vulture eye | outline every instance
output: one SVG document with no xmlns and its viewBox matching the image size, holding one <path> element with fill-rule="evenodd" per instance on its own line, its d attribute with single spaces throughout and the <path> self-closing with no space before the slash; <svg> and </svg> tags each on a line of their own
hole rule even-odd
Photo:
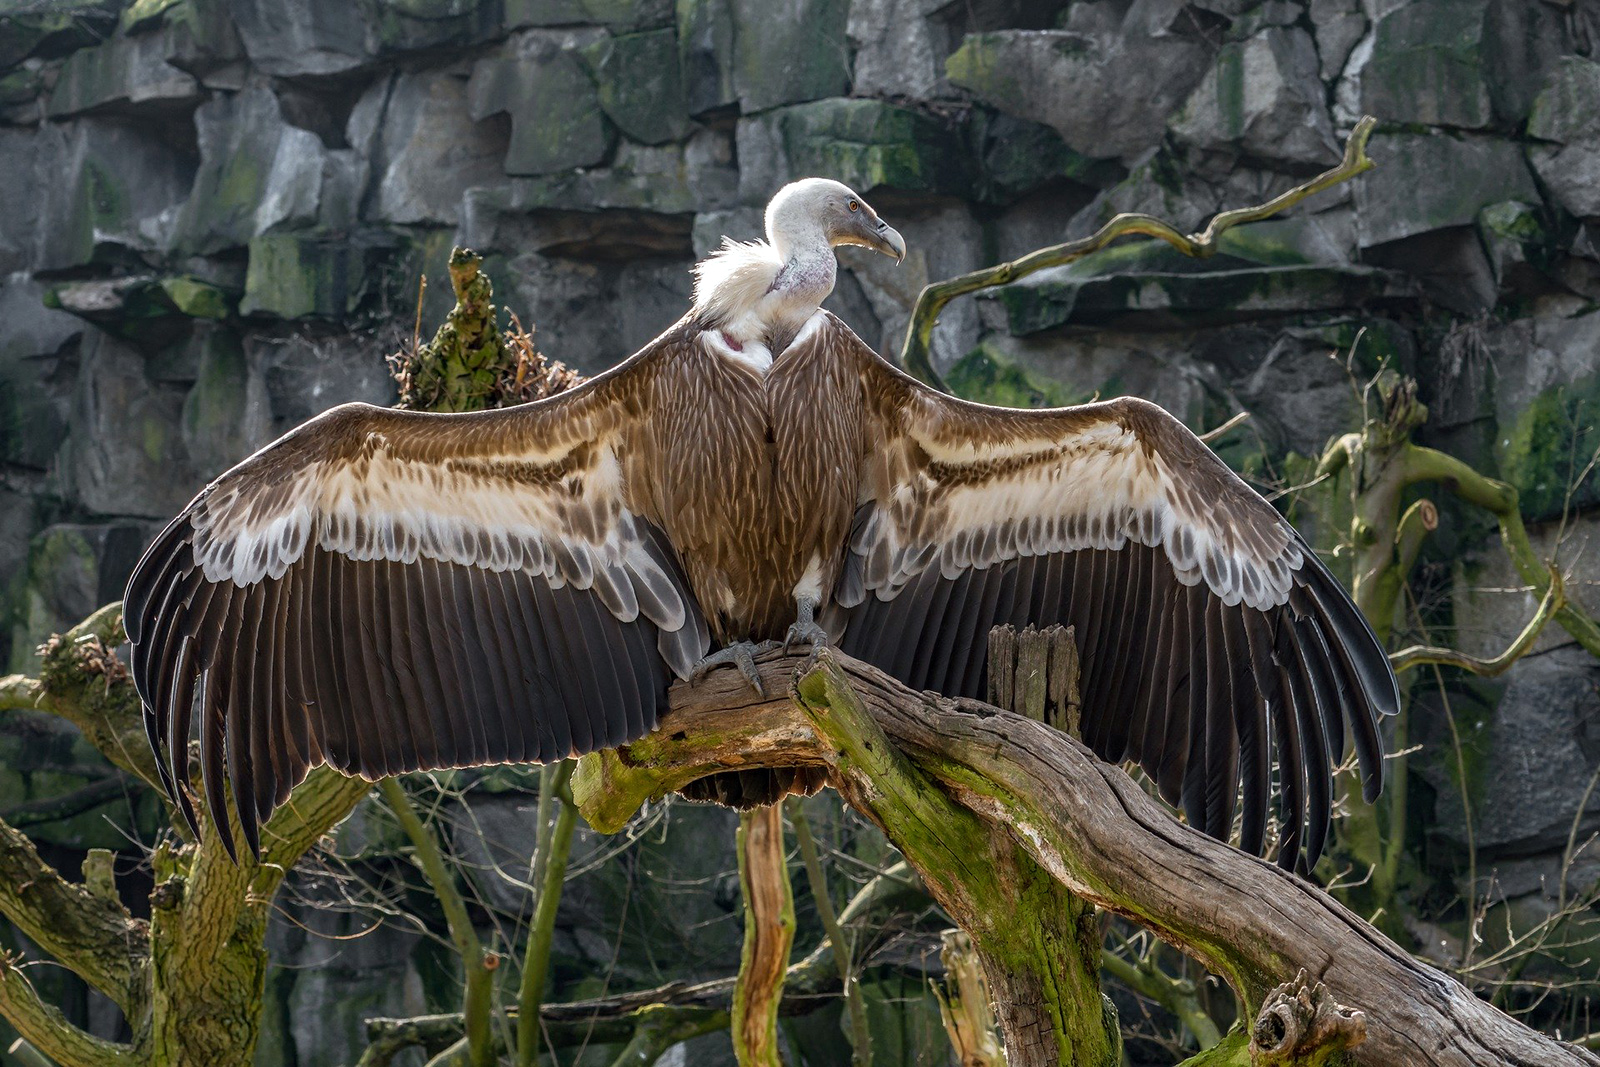
<svg viewBox="0 0 1600 1067">
<path fill-rule="evenodd" d="M 855 212 L 859 210 L 860 205 L 857 200 L 851 199 L 848 203 L 848 208 L 851 212 Z"/>
</svg>

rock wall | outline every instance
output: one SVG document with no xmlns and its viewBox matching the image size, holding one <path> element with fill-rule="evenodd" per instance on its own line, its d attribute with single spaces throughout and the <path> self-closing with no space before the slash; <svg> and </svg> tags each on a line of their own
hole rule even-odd
<svg viewBox="0 0 1600 1067">
<path fill-rule="evenodd" d="M 1331 436 L 1360 424 L 1365 379 L 1382 365 L 1416 376 L 1434 417 L 1423 437 L 1516 484 L 1541 547 L 1569 565 L 1575 597 L 1600 611 L 1600 487 L 1586 465 L 1600 436 L 1600 5 L 1591 0 L 293 0 L 0 0 L 0 659 L 26 669 L 38 640 L 117 596 L 141 545 L 205 480 L 308 416 L 346 399 L 386 402 L 393 392 L 381 358 L 413 330 L 421 272 L 432 276 L 419 312 L 427 329 L 449 306 L 442 266 L 452 243 L 470 244 L 546 353 L 592 372 L 614 363 L 679 316 L 690 294 L 689 265 L 723 238 L 756 235 L 766 197 L 790 177 L 822 173 L 855 185 L 907 236 L 905 265 L 847 250 L 832 306 L 875 346 L 894 351 L 923 284 L 1090 231 L 1118 211 L 1147 210 L 1184 226 L 1276 194 L 1330 164 L 1359 113 L 1379 116 L 1372 173 L 1273 220 L 1233 230 L 1214 259 L 1192 262 L 1161 246 L 1125 245 L 950 307 L 934 340 L 935 363 L 962 393 L 1004 403 L 1059 403 L 1126 392 L 1151 397 L 1201 428 L 1248 409 L 1253 421 L 1220 447 L 1263 485 L 1293 481 Z M 1537 916 L 1556 893 L 1550 878 L 1600 753 L 1600 667 L 1557 631 L 1498 684 L 1452 681 L 1419 718 L 1421 776 L 1412 784 L 1418 895 L 1457 893 L 1469 837 L 1515 909 Z M 327 942 L 285 929 L 274 1002 L 284 1021 L 261 1062 L 305 1065 L 348 1058 L 363 1004 L 397 1011 L 428 999 L 409 941 L 334 963 Z M 1421 571 L 1432 637 L 1494 653 L 1533 610 L 1481 518 L 1448 506 Z M 66 740 L 7 735 L 0 808 L 59 792 L 67 781 L 10 769 L 48 748 L 81 779 L 83 756 Z M 140 818 L 116 803 L 38 831 L 66 854 L 99 843 L 108 822 L 138 836 Z M 356 986 L 342 1015 L 317 1014 L 345 977 Z M 1461 782 L 1445 716 L 1454 714 L 1471 773 Z M 1600 827 L 1600 795 L 1591 795 L 1581 832 Z M 1589 855 L 1574 880 L 1600 877 L 1600 859 Z M 601 935 L 574 918 L 572 944 Z"/>
</svg>

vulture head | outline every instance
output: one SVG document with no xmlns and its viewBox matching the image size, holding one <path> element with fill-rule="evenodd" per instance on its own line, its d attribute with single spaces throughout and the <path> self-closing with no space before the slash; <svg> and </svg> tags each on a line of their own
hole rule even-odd
<svg viewBox="0 0 1600 1067">
<path fill-rule="evenodd" d="M 863 198 L 841 182 L 820 178 L 807 178 L 785 185 L 770 201 L 766 211 L 765 222 L 768 239 L 781 258 L 786 259 L 794 249 L 823 242 L 829 247 L 852 245 L 869 248 L 903 261 L 907 247 L 899 232 L 887 225 Z"/>
<path fill-rule="evenodd" d="M 834 249 L 842 245 L 863 246 L 903 261 L 906 248 L 904 239 L 849 187 L 830 179 L 806 178 L 783 186 L 770 201 L 765 214 L 766 240 L 744 243 L 725 239 L 723 246 L 695 267 L 695 316 L 702 328 L 712 330 L 737 356 L 747 344 L 759 344 L 758 362 L 782 351 L 813 316 L 834 287 L 837 267 Z"/>
</svg>

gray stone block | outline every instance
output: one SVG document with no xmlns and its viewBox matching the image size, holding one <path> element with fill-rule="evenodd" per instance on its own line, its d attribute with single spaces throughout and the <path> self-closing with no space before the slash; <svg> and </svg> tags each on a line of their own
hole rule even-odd
<svg viewBox="0 0 1600 1067">
<path fill-rule="evenodd" d="M 130 36 L 119 35 L 99 46 L 77 50 L 65 60 L 47 102 L 46 113 L 53 119 L 96 110 L 131 110 L 144 106 L 178 109 L 199 102 L 201 89 L 193 77 L 167 62 L 176 49 L 172 34 L 164 29 Z"/>
<path fill-rule="evenodd" d="M 1334 136 L 1325 100 L 1326 91 L 1318 75 L 1318 56 L 1310 35 L 1301 29 L 1273 27 L 1251 38 L 1222 46 L 1210 70 L 1171 122 L 1175 136 L 1206 151 L 1235 151 L 1257 159 L 1292 164 L 1332 165 L 1342 154 Z"/>
<path fill-rule="evenodd" d="M 103 261 L 157 255 L 167 247 L 176 206 L 182 202 L 194 178 L 193 161 L 179 147 L 115 119 L 94 117 L 70 120 L 43 130 L 37 144 L 42 194 L 35 206 L 40 218 L 41 243 L 36 268 L 59 271 Z"/>
<path fill-rule="evenodd" d="M 1568 45 L 1559 13 L 1544 4 L 1510 0 L 1416 0 L 1395 8 L 1376 22 L 1371 55 L 1361 72 L 1361 107 L 1385 121 L 1483 129 L 1491 126 L 1512 127 L 1523 121 L 1543 76 Z"/>
<path fill-rule="evenodd" d="M 304 228 L 317 221 L 327 152 L 317 134 L 285 123 L 276 95 L 262 83 L 238 93 L 220 96 L 201 106 L 195 116 L 201 160 L 190 195 L 178 214 L 172 244 L 179 254 L 208 254 L 247 245 L 252 238 L 278 228 Z"/>
<path fill-rule="evenodd" d="M 945 63 L 949 80 L 1000 111 L 1054 127 L 1071 148 L 1088 156 L 1132 158 L 1160 143 L 1168 116 L 1196 89 L 1210 65 L 1210 49 L 1197 41 L 1174 36 L 1107 35 L 1091 36 L 1076 32 L 1006 30 L 970 35 Z M 1127 88 L 1133 71 L 1139 71 L 1140 92 L 1130 93 Z"/>
<path fill-rule="evenodd" d="M 1512 199 L 1537 202 L 1538 194 L 1519 146 L 1507 140 L 1479 136 L 1380 132 L 1372 137 L 1368 153 L 1378 166 L 1352 183 L 1361 246 L 1366 247 L 1445 227 L 1472 224 L 1481 210 L 1489 204 Z"/>
<path fill-rule="evenodd" d="M 445 71 L 400 74 L 387 92 L 380 129 L 365 163 L 377 177 L 374 212 L 381 221 L 405 224 L 434 223 L 454 224 L 459 220 L 461 197 L 467 188 L 503 181 L 507 142 L 503 127 L 493 122 L 474 122 L 470 115 L 466 79 Z"/>
<path fill-rule="evenodd" d="M 321 0 L 225 0 L 251 64 L 260 72 L 279 77 L 298 77 L 339 74 L 370 62 L 368 28 L 362 16 L 362 5 L 353 3 L 328 3 Z"/>
<path fill-rule="evenodd" d="M 762 206 L 783 183 L 808 175 L 838 179 L 865 195 L 875 189 L 893 189 L 913 192 L 971 195 L 975 173 L 960 128 L 918 111 L 874 100 L 836 98 L 787 107 L 740 121 L 738 134 L 741 200 Z"/>
<path fill-rule="evenodd" d="M 624 135 L 644 144 L 655 145 L 682 139 L 688 131 L 688 103 L 682 79 L 676 30 L 671 27 L 603 38 L 586 47 L 582 53 L 597 86 L 599 106 Z"/>
<path fill-rule="evenodd" d="M 922 99 L 952 95 L 952 90 L 945 75 L 944 60 L 953 49 L 949 19 L 935 17 L 950 7 L 944 0 L 852 0 L 846 29 L 854 46 L 853 90 L 860 95 L 900 97 Z"/>
<path fill-rule="evenodd" d="M 1528 146 L 1529 160 L 1558 202 L 1569 211 L 1580 217 L 1600 217 L 1600 63 L 1571 55 L 1554 67 L 1542 91 L 1533 103 L 1527 126 L 1529 136 L 1547 142 Z"/>
<path fill-rule="evenodd" d="M 177 513 L 200 485 L 189 463 L 179 427 L 183 392 L 150 380 L 144 372 L 144 359 L 136 349 L 98 330 L 88 330 L 81 345 L 80 365 L 67 433 L 58 461 L 70 498 L 79 507 L 92 514 L 163 519 Z"/>
<path fill-rule="evenodd" d="M 539 175 L 602 163 L 609 151 L 615 134 L 601 107 L 598 92 L 578 51 L 599 39 L 599 31 L 565 32 L 535 30 L 522 32 L 508 41 L 499 54 L 475 63 L 469 87 L 470 114 L 475 120 L 505 112 L 511 118 L 511 137 L 504 163 L 505 172 L 512 175 Z"/>
<path fill-rule="evenodd" d="M 753 113 L 788 104 L 840 95 L 847 91 L 850 83 L 849 48 L 846 32 L 849 0 L 729 0 L 733 24 L 734 60 L 733 83 L 742 112 Z"/>
</svg>

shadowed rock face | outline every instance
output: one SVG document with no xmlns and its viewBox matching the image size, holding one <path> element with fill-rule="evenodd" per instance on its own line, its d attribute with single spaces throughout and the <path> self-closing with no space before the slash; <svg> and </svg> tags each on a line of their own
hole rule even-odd
<svg viewBox="0 0 1600 1067">
<path fill-rule="evenodd" d="M 1147 395 L 1202 428 L 1246 407 L 1254 420 L 1217 447 L 1251 476 L 1299 481 L 1309 456 L 1360 421 L 1359 381 L 1384 362 L 1416 377 L 1432 416 L 1423 438 L 1517 484 L 1537 544 L 1572 565 L 1571 593 L 1600 612 L 1600 479 L 1574 484 L 1600 436 L 1600 73 L 1594 5 L 1505 0 L 1192 0 L 1186 3 L 881 0 L 75 0 L 49 5 L 0 3 L 0 541 L 0 658 L 26 668 L 38 640 L 120 589 L 135 551 L 205 480 L 303 419 L 344 400 L 392 401 L 382 357 L 412 335 L 422 272 L 424 337 L 451 307 L 444 260 L 457 242 L 480 250 L 501 302 L 535 330 L 542 351 L 590 374 L 616 362 L 677 318 L 690 299 L 689 265 L 726 235 L 753 237 L 772 190 L 802 174 L 833 176 L 866 193 L 908 240 L 903 267 L 846 250 L 831 307 L 880 350 L 896 349 L 922 285 L 1091 231 L 1119 211 L 1147 211 L 1192 228 L 1220 209 L 1261 202 L 1327 166 L 1363 110 L 1385 121 L 1369 149 L 1379 168 L 1276 219 L 1236 229 L 1204 263 L 1136 242 L 949 306 L 933 342 L 934 362 L 967 396 L 1014 404 L 1064 403 L 1123 393 Z M 1600 748 L 1594 669 L 1554 631 L 1535 656 L 1495 685 L 1459 687 L 1481 867 L 1502 864 L 1506 897 L 1532 915 Z M 264 1064 L 350 1061 L 361 1014 L 441 1008 L 427 951 L 391 934 L 358 960 L 283 933 L 288 968 L 274 980 Z M 1471 652 L 1497 653 L 1532 611 L 1486 529 L 1447 514 L 1430 575 L 1430 613 Z M 1447 886 L 1467 838 L 1442 706 L 1427 705 L 1417 727 L 1432 885 Z M 679 903 L 619 958 L 641 984 L 678 971 L 660 945 L 705 944 L 705 974 L 731 971 L 735 935 L 695 941 L 720 916 Z M 577 972 L 609 959 L 628 880 L 610 869 L 562 925 L 561 951 Z M 664 837 L 650 870 L 705 880 L 726 869 L 722 825 L 699 819 Z M 527 850 L 516 782 L 493 785 L 484 857 L 513 868 Z M 39 831 L 67 851 L 105 843 L 106 817 L 131 828 L 126 805 Z M 1295 516 L 1328 541 L 1334 502 L 1308 494 Z M 0 773 L 0 808 L 38 798 L 42 786 Z M 58 738 L 39 758 L 79 767 L 86 755 Z M 944 1040 L 908 1007 L 902 1033 Z M 327 988 L 348 991 L 337 1012 L 313 1012 Z M 517 892 L 501 877 L 483 891 L 511 907 Z M 1600 826 L 1599 794 L 1579 834 Z"/>
</svg>

